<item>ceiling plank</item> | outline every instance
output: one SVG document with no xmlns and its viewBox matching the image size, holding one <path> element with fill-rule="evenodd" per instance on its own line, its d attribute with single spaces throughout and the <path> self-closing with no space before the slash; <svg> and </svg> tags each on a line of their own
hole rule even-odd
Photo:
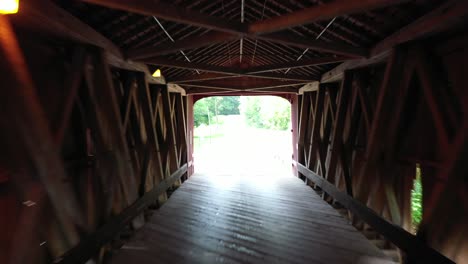
<svg viewBox="0 0 468 264">
<path fill-rule="evenodd" d="M 279 64 L 267 65 L 260 66 L 247 69 L 247 73 L 260 73 L 273 71 L 280 70 L 299 68 L 328 64 L 346 61 L 351 59 L 348 57 L 340 56 L 338 57 L 324 57 L 308 59 L 301 60 L 299 61 L 287 62 Z"/>
<path fill-rule="evenodd" d="M 240 76 L 231 75 L 216 73 L 208 72 L 204 72 L 206 73 L 194 74 L 178 77 L 168 80 L 168 82 L 182 84 L 187 82 L 202 81 L 221 79 L 223 79 L 236 78 Z"/>
<path fill-rule="evenodd" d="M 213 33 L 204 38 L 197 36 L 188 38 L 172 45 L 151 47 L 133 50 L 128 53 L 130 59 L 147 58 L 156 55 L 162 55 L 183 49 L 198 48 L 208 45 L 245 37 L 257 38 L 287 45 L 343 55 L 358 57 L 363 57 L 367 56 L 367 50 L 344 44 L 329 43 L 313 39 L 300 37 L 296 35 L 284 33 L 286 32 L 264 35 L 260 35 L 256 33 L 247 33 L 247 26 L 241 23 L 230 21 L 223 18 L 211 16 L 177 6 L 165 4 L 160 1 L 144 0 L 136 0 L 132 1 L 120 0 L 81 0 L 85 2 L 149 16 L 153 16 L 174 22 L 188 24 L 232 34 L 221 34 Z M 369 1 L 377 1 L 375 0 L 366 0 Z"/>
<path fill-rule="evenodd" d="M 199 87 L 195 87 L 187 90 L 187 94 L 194 95 L 196 94 L 205 95 L 211 94 L 216 95 L 223 95 L 236 94 L 242 91 L 237 90 L 231 91 L 233 90 L 228 90 L 221 88 L 207 88 Z"/>
<path fill-rule="evenodd" d="M 209 29 L 241 35 L 246 32 L 246 26 L 239 22 L 230 21 L 224 18 L 211 16 L 194 11 L 178 6 L 166 4 L 159 0 L 134 0 L 130 1 L 126 0 L 81 0 L 85 2 L 104 6 L 110 8 L 122 10 L 134 13 L 137 13 L 149 16 L 153 16 L 170 21 L 179 23 L 188 24 Z"/>
<path fill-rule="evenodd" d="M 130 59 L 138 59 L 147 58 L 155 56 L 165 55 L 178 52 L 185 49 L 192 49 L 199 48 L 213 44 L 228 41 L 235 40 L 240 37 L 236 35 L 223 32 L 215 32 L 209 32 L 203 35 L 191 37 L 168 44 L 162 45 L 129 50 L 126 55 Z"/>
<path fill-rule="evenodd" d="M 311 81 L 315 81 L 316 78 L 298 75 L 285 74 L 271 73 L 260 73 L 248 74 L 243 70 L 239 68 L 221 66 L 204 64 L 184 61 L 179 61 L 160 56 L 152 58 L 141 60 L 141 62 L 158 66 L 163 66 L 176 68 L 187 69 L 194 69 L 207 72 L 217 73 L 230 75 L 243 76 L 251 76 L 255 77 L 271 79 L 288 80 Z"/>
<path fill-rule="evenodd" d="M 184 69 L 189 69 L 205 71 L 205 72 L 222 73 L 232 75 L 242 75 L 242 71 L 238 68 L 213 65 L 184 61 L 172 59 L 164 56 L 160 56 L 151 58 L 139 60 L 144 63 L 151 64 L 157 66 L 163 66 Z"/>
<path fill-rule="evenodd" d="M 354 57 L 357 58 L 368 57 L 368 50 L 364 48 L 356 47 L 347 44 L 331 43 L 319 40 L 312 38 L 304 37 L 289 33 L 285 32 L 279 33 L 274 33 L 263 35 L 259 35 L 254 37 L 256 38 L 273 42 L 285 45 L 292 46 L 304 49 L 310 49 L 319 51 Z"/>
<path fill-rule="evenodd" d="M 345 62 L 328 72 L 323 74 L 321 78 L 321 82 L 335 82 L 341 80 L 343 76 L 343 72 L 348 69 L 365 67 L 371 65 L 385 62 L 390 52 L 391 48 L 399 44 L 417 39 L 427 35 L 442 31 L 459 22 L 461 22 L 462 17 L 468 13 L 468 1 L 451 0 L 442 4 L 413 22 L 386 38 L 373 47 L 371 51 L 371 58 L 367 59 L 354 60 Z"/>
<path fill-rule="evenodd" d="M 337 43 L 330 43 L 312 38 L 303 37 L 285 32 L 262 35 L 247 34 L 244 36 L 272 42 L 304 49 L 308 49 L 358 58 L 366 57 L 368 54 L 368 50 L 364 48 L 356 47 L 350 45 Z M 213 32 L 202 36 L 190 37 L 186 39 L 162 46 L 148 47 L 129 51 L 127 54 L 130 59 L 137 59 L 146 58 L 157 55 L 165 55 L 171 53 L 178 52 L 179 50 L 199 48 L 213 44 L 239 39 L 242 38 L 238 35 L 218 32 Z"/>
<path fill-rule="evenodd" d="M 438 7 L 406 26 L 386 38 L 373 47 L 371 54 L 376 55 L 390 49 L 398 44 L 413 40 L 422 37 L 431 33 L 440 32 L 457 23 L 462 22 L 462 17 L 468 14 L 468 1 L 453 0 L 444 3 Z"/>
<path fill-rule="evenodd" d="M 292 27 L 298 26 L 324 20 L 332 19 L 334 17 L 363 12 L 388 6 L 397 4 L 401 2 L 405 2 L 405 0 L 369 0 L 361 1 L 339 0 L 334 0 L 332 2 L 307 8 L 280 16 L 274 17 L 249 24 L 248 32 L 256 34 L 262 34 L 279 31 Z"/>
</svg>

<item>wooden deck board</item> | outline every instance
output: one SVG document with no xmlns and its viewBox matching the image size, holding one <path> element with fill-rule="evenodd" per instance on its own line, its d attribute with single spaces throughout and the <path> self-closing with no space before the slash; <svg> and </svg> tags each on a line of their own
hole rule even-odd
<svg viewBox="0 0 468 264">
<path fill-rule="evenodd" d="M 125 245 L 117 253 L 112 259 L 112 263 L 334 263 L 357 263 L 367 258 L 384 258 L 384 254 L 353 227 L 334 209 L 326 203 L 307 186 L 295 177 L 275 177 L 219 175 L 204 175 L 196 174 L 183 184 L 141 230 Z"/>
</svg>

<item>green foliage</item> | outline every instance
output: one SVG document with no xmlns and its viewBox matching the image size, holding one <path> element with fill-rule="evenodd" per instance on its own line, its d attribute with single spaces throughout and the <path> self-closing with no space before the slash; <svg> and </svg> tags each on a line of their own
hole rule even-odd
<svg viewBox="0 0 468 264">
<path fill-rule="evenodd" d="M 194 106 L 194 124 L 196 128 L 202 124 L 210 125 L 209 124 L 219 123 L 217 116 L 220 115 L 232 115 L 239 114 L 240 99 L 239 96 L 235 96 L 223 97 L 216 96 L 214 97 L 210 97 L 204 98 L 196 102 Z"/>
<path fill-rule="evenodd" d="M 418 163 L 416 170 L 416 177 L 413 184 L 413 188 L 411 192 L 411 199 L 412 219 L 412 223 L 415 230 L 416 230 L 418 226 L 422 219 L 422 210 L 423 212 L 422 203 L 422 192 L 421 175 L 421 171 Z"/>
<path fill-rule="evenodd" d="M 264 127 L 263 126 L 263 125 L 260 113 L 261 108 L 260 103 L 260 98 L 258 97 L 243 97 L 241 103 L 241 109 L 242 115 L 243 115 L 248 126 L 260 128 Z"/>
<path fill-rule="evenodd" d="M 229 96 L 227 97 L 213 97 L 216 98 L 221 98 L 219 102 L 218 109 L 218 115 L 236 115 L 240 114 L 239 105 L 240 107 L 240 97 L 238 96 Z"/>
<path fill-rule="evenodd" d="M 241 113 L 244 117 L 247 125 L 252 127 L 279 130 L 286 130 L 290 127 L 291 111 L 291 106 L 289 102 L 281 98 L 273 96 L 254 96 L 250 97 L 241 97 Z"/>
<path fill-rule="evenodd" d="M 194 106 L 194 119 L 195 127 L 198 127 L 202 124 L 210 125 L 211 124 L 219 124 L 223 122 L 223 118 L 220 118 L 221 115 L 237 115 L 241 113 L 243 115 L 248 126 L 259 128 L 273 129 L 278 130 L 287 130 L 290 126 L 291 110 L 291 106 L 289 102 L 281 98 L 273 96 L 258 96 L 242 97 L 242 101 L 239 96 L 220 97 L 216 96 L 202 99 L 196 102 Z"/>
</svg>

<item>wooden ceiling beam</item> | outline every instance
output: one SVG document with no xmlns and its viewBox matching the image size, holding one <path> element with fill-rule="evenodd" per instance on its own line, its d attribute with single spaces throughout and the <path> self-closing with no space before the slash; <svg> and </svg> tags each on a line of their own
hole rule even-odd
<svg viewBox="0 0 468 264">
<path fill-rule="evenodd" d="M 231 33 L 237 35 L 243 35 L 246 31 L 246 25 L 239 22 L 230 21 L 220 17 L 215 17 L 195 11 L 187 9 L 183 7 L 167 4 L 159 0 L 134 0 L 130 1 L 126 0 L 82 0 L 82 1 L 93 4 L 104 6 L 106 7 L 149 16 L 154 16 L 162 19 L 179 23 L 191 25 L 219 31 Z"/>
<path fill-rule="evenodd" d="M 318 21 L 327 20 L 339 16 L 365 12 L 371 10 L 385 7 L 407 1 L 408 0 L 369 0 L 361 1 L 339 0 L 334 0 L 329 3 L 306 8 L 280 16 L 274 17 L 256 22 L 249 25 L 248 29 L 249 33 L 262 34 L 279 31 L 292 27 L 298 26 L 311 23 Z"/>
<path fill-rule="evenodd" d="M 442 31 L 458 23 L 462 23 L 463 17 L 468 14 L 468 2 L 466 1 L 451 0 L 442 4 L 436 8 L 389 36 L 380 42 L 371 49 L 371 58 L 358 60 L 346 61 L 330 71 L 322 75 L 321 82 L 335 82 L 341 80 L 343 76 L 343 72 L 348 69 L 366 67 L 373 64 L 376 64 L 385 62 L 392 48 L 397 45 L 406 42 L 418 39 L 422 37 Z"/>
<path fill-rule="evenodd" d="M 259 35 L 263 32 L 247 32 L 247 26 L 241 23 L 230 21 L 220 17 L 215 17 L 204 14 L 177 6 L 165 4 L 160 1 L 144 0 L 136 0 L 132 1 L 120 0 L 81 0 L 85 2 L 104 6 L 110 8 L 122 10 L 149 16 L 153 16 L 170 21 L 197 26 L 209 29 L 223 32 L 224 34 L 214 32 L 209 35 L 203 36 L 194 36 L 177 42 L 171 45 L 156 47 L 150 47 L 128 51 L 128 57 L 132 59 L 146 58 L 157 55 L 162 55 L 177 52 L 178 50 L 198 48 L 208 45 L 245 37 L 256 38 L 286 45 L 332 53 L 356 57 L 363 57 L 367 56 L 367 50 L 344 44 L 329 43 L 314 39 L 299 37 L 296 35 L 288 34 L 284 32 L 264 35 Z M 376 0 L 368 0 L 364 2 L 374 1 L 381 2 Z M 388 2 L 388 0 L 382 2 Z"/>
<path fill-rule="evenodd" d="M 285 32 L 262 35 L 245 34 L 246 37 L 268 41 L 284 45 L 330 53 L 357 58 L 362 58 L 368 56 L 368 50 L 363 48 L 343 44 L 326 42 L 312 38 L 301 37 L 296 35 Z M 176 52 L 180 50 L 199 48 L 213 44 L 239 39 L 242 36 L 227 33 L 213 32 L 202 36 L 191 37 L 174 43 L 162 46 L 149 47 L 131 50 L 126 53 L 129 59 L 138 59 L 147 58 L 158 55 L 164 55 Z"/>
<path fill-rule="evenodd" d="M 241 76 L 248 76 L 262 78 L 272 79 L 287 80 L 304 81 L 308 82 L 317 80 L 314 78 L 298 75 L 285 74 L 271 73 L 257 73 L 251 74 L 245 73 L 245 71 L 241 69 L 232 67 L 227 67 L 214 65 L 210 65 L 197 63 L 184 61 L 178 61 L 164 57 L 153 57 L 155 58 L 145 59 L 141 61 L 141 62 L 158 66 L 163 66 L 176 68 L 187 69 L 194 69 L 202 71 L 228 75 Z"/>
<path fill-rule="evenodd" d="M 196 36 L 187 38 L 173 43 L 163 45 L 134 49 L 127 51 L 126 55 L 130 59 L 134 59 L 134 60 L 156 56 L 166 55 L 178 52 L 185 49 L 192 49 L 199 48 L 213 44 L 228 41 L 235 40 L 239 38 L 239 36 L 230 33 L 213 31 L 200 36 Z"/>
<path fill-rule="evenodd" d="M 180 77 L 178 77 L 168 80 L 168 82 L 173 83 L 182 84 L 188 82 L 204 81 L 211 80 L 222 79 L 237 78 L 238 76 L 223 74 L 218 73 L 206 72 L 207 73 L 193 74 L 189 75 Z"/>
<path fill-rule="evenodd" d="M 348 57 L 340 56 L 338 57 L 322 57 L 318 58 L 306 59 L 298 61 L 289 62 L 278 64 L 260 66 L 247 69 L 247 73 L 252 73 L 250 74 L 267 72 L 281 70 L 298 68 L 314 66 L 334 63 L 341 62 L 351 59 Z"/>
<path fill-rule="evenodd" d="M 371 51 L 371 55 L 376 55 L 386 51 L 399 44 L 413 40 L 431 34 L 442 31 L 458 23 L 462 22 L 462 18 L 468 14 L 468 1 L 451 0 L 444 3 L 438 7 L 406 26 L 386 38 L 373 47 Z"/>
<path fill-rule="evenodd" d="M 183 84 L 184 88 L 188 94 L 198 93 L 223 92 L 262 92 L 266 93 L 273 92 L 278 92 L 297 93 L 299 88 L 293 87 L 301 84 L 280 85 L 276 85 L 257 87 L 245 87 L 231 88 L 231 86 L 226 87 L 222 86 L 209 85 L 201 84 Z"/>
<path fill-rule="evenodd" d="M 233 79 L 228 79 L 214 80 L 201 82 L 187 83 L 181 84 L 184 86 L 196 86 L 201 87 L 199 86 L 208 87 L 222 87 L 234 89 L 253 89 L 274 88 L 278 88 L 283 87 L 303 85 L 308 82 L 300 81 L 289 81 L 291 80 L 284 81 L 268 79 L 247 77 L 240 77 Z"/>
<path fill-rule="evenodd" d="M 285 32 L 279 33 L 274 33 L 263 35 L 248 35 L 254 38 L 273 42 L 289 46 L 292 46 L 304 49 L 310 49 L 318 51 L 342 55 L 348 56 L 356 58 L 362 58 L 368 56 L 368 50 L 364 48 L 356 47 L 345 44 L 334 43 L 330 43 L 312 38 L 304 37 L 289 33 Z"/>
</svg>

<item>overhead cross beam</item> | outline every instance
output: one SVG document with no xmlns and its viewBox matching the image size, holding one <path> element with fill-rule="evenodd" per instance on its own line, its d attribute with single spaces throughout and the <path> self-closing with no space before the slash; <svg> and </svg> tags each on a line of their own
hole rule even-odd
<svg viewBox="0 0 468 264">
<path fill-rule="evenodd" d="M 206 34 L 200 36 L 190 37 L 183 40 L 178 41 L 174 43 L 167 44 L 154 47 L 154 46 L 136 49 L 130 50 L 127 52 L 127 56 L 131 59 L 136 60 L 156 56 L 165 55 L 178 52 L 184 49 L 192 49 L 199 48 L 215 43 L 234 40 L 238 39 L 239 36 L 223 32 L 218 32 L 209 32 Z"/>
<path fill-rule="evenodd" d="M 360 1 L 338 0 L 334 0 L 329 3 L 302 9 L 298 11 L 252 23 L 248 29 L 249 33 L 261 34 L 279 31 L 288 28 L 311 23 L 317 21 L 325 20 L 340 16 L 356 13 L 361 13 L 370 10 L 381 8 L 388 6 L 397 4 L 409 0 L 372 0 Z"/>
<path fill-rule="evenodd" d="M 302 85 L 308 82 L 304 81 L 293 81 L 289 80 L 281 81 L 261 78 L 249 77 L 241 77 L 233 79 L 223 79 L 207 81 L 199 82 L 193 82 L 181 84 L 184 86 L 209 87 L 220 87 L 234 89 L 253 89 L 272 88 L 276 88 Z"/>
<path fill-rule="evenodd" d="M 288 80 L 304 81 L 306 82 L 315 81 L 315 78 L 304 76 L 298 75 L 270 73 L 247 73 L 243 70 L 238 68 L 212 65 L 197 63 L 182 61 L 178 61 L 164 57 L 156 57 L 148 59 L 142 60 L 142 62 L 149 64 L 160 66 L 164 66 L 176 68 L 187 69 L 196 69 L 202 71 L 214 73 L 230 75 L 237 76 L 250 76 L 254 77 L 271 79 Z"/>
<path fill-rule="evenodd" d="M 165 49 L 179 50 L 184 48 L 199 47 L 216 43 L 232 40 L 232 38 L 240 39 L 244 37 L 248 37 L 270 41 L 292 46 L 317 50 L 356 57 L 363 57 L 367 55 L 367 50 L 343 44 L 329 43 L 312 39 L 299 38 L 295 35 L 280 33 L 261 35 L 262 32 L 248 31 L 248 25 L 231 21 L 224 18 L 211 16 L 172 5 L 163 4 L 159 1 L 141 0 L 130 1 L 118 0 L 81 0 L 85 2 L 102 5 L 111 8 L 123 10 L 144 15 L 154 16 L 174 22 L 188 24 L 231 34 L 233 36 L 223 35 L 212 35 L 205 39 L 199 36 L 186 39 L 182 44 L 176 44 L 172 47 L 165 47 Z M 378 7 L 385 6 L 394 1 L 384 0 L 367 0 L 360 4 L 353 4 L 354 11 L 360 11 Z M 131 59 L 145 58 L 153 56 L 157 54 L 161 55 L 158 47 L 130 51 L 128 55 Z M 319 17 L 307 20 L 307 22 L 312 22 L 322 20 L 327 18 Z M 331 9 L 341 5 L 346 5 L 347 1 L 339 1 L 339 4 L 334 4 Z M 348 12 L 351 7 L 343 8 L 344 15 Z M 318 7 L 313 7 L 317 9 L 327 8 L 329 4 Z M 295 16 L 296 12 L 294 12 L 286 16 Z M 281 30 L 282 28 L 269 31 L 270 32 Z M 181 48 L 185 44 L 189 46 Z M 338 10 L 337 13 L 343 12 Z"/>
<path fill-rule="evenodd" d="M 299 36 L 287 33 L 272 33 L 274 34 L 261 35 L 245 34 L 249 37 L 272 42 L 304 49 L 309 49 L 353 57 L 358 58 L 365 57 L 368 53 L 366 49 L 365 49 L 344 44 L 328 43 L 314 38 L 300 37 Z M 198 48 L 213 44 L 240 39 L 241 35 L 235 35 L 227 33 L 215 32 L 200 36 L 190 37 L 172 44 L 161 46 L 155 46 L 131 50 L 127 52 L 128 58 L 136 60 L 150 57 L 158 55 L 164 55 L 178 51 L 182 49 L 191 49 Z"/>
<path fill-rule="evenodd" d="M 305 60 L 289 62 L 279 64 L 267 65 L 249 68 L 246 71 L 247 73 L 252 74 L 267 72 L 281 70 L 298 68 L 328 64 L 346 61 L 350 59 L 349 57 L 340 56 L 338 57 L 322 57 L 309 59 Z"/>
<path fill-rule="evenodd" d="M 243 34 L 246 30 L 246 26 L 241 23 L 230 21 L 222 18 L 206 15 L 198 12 L 190 11 L 185 8 L 172 5 L 166 4 L 159 0 L 135 0 L 131 1 L 125 0 L 82 0 L 85 2 L 105 6 L 110 8 L 123 10 L 144 15 L 151 16 L 179 23 L 188 24 L 209 29 L 214 30 L 236 34 Z"/>
<path fill-rule="evenodd" d="M 458 23 L 462 24 L 463 17 L 468 14 L 468 2 L 466 1 L 451 0 L 444 3 L 419 18 L 378 43 L 371 49 L 372 58 L 344 62 L 335 68 L 328 72 L 323 74 L 321 78 L 321 82 L 334 82 L 342 79 L 344 70 L 358 68 L 374 64 L 382 63 L 386 61 L 389 54 L 389 50 L 393 47 L 399 44 L 417 39 L 438 32 L 440 32 Z"/>
<path fill-rule="evenodd" d="M 214 80 L 219 79 L 237 78 L 239 76 L 233 75 L 222 74 L 218 73 L 206 72 L 206 73 L 187 75 L 189 76 L 177 77 L 169 80 L 170 83 L 182 83 L 198 81 Z"/>
<path fill-rule="evenodd" d="M 371 54 L 376 55 L 390 49 L 398 44 L 416 39 L 431 33 L 442 31 L 455 24 L 462 21 L 463 17 L 468 14 L 468 1 L 451 0 L 444 3 L 428 13 L 419 18 L 415 21 L 404 27 L 393 34 L 387 37 L 372 48 Z"/>
<path fill-rule="evenodd" d="M 340 56 L 338 57 L 324 57 L 286 63 L 267 65 L 249 68 L 242 70 L 225 67 L 220 67 L 216 66 L 213 73 L 213 67 L 205 65 L 198 65 L 206 70 L 210 70 L 209 72 L 196 75 L 192 75 L 169 80 L 172 83 L 182 83 L 213 80 L 221 79 L 236 78 L 243 75 L 241 74 L 256 75 L 263 73 L 291 68 L 296 68 L 320 65 L 341 62 L 349 59 L 348 57 Z M 292 75 L 280 75 L 280 79 L 290 79 L 295 80 L 299 77 Z M 270 78 L 276 79 L 276 74 L 273 75 L 269 74 L 261 74 L 262 78 Z M 172 67 L 175 63 L 173 60 L 168 66 Z M 185 64 L 177 66 L 185 68 Z M 155 60 L 151 63 L 155 63 L 159 60 Z M 227 73 L 226 71 L 232 72 L 233 74 Z M 299 79 L 303 79 L 302 75 Z"/>
</svg>

